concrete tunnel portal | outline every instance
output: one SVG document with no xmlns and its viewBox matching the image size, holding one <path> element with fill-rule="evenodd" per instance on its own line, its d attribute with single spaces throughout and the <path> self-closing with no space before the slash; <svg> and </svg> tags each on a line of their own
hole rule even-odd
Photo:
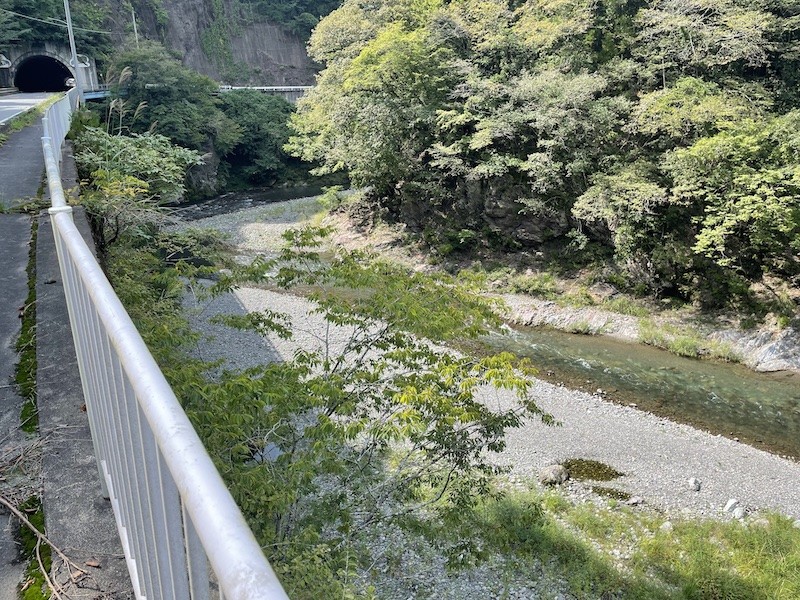
<svg viewBox="0 0 800 600">
<path fill-rule="evenodd" d="M 13 85 L 22 92 L 51 92 L 66 91 L 71 87 L 66 81 L 74 77 L 68 67 L 57 59 L 42 55 L 34 55 L 23 60 L 17 67 Z"/>
</svg>

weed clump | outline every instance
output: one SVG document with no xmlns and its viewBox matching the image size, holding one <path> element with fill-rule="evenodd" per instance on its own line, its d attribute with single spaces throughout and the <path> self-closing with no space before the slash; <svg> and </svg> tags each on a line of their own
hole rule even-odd
<svg viewBox="0 0 800 600">
<path fill-rule="evenodd" d="M 606 481 L 610 481 L 619 478 L 625 474 L 618 471 L 609 465 L 595 460 L 575 458 L 564 461 L 563 465 L 568 471 L 571 478 L 579 480 Z"/>
</svg>

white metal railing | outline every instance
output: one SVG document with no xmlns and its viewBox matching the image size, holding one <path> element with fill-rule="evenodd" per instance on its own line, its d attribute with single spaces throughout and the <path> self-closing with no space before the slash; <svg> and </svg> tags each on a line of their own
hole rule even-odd
<svg viewBox="0 0 800 600">
<path fill-rule="evenodd" d="M 288 598 L 178 401 L 72 219 L 72 209 L 66 204 L 56 157 L 67 131 L 75 97 L 72 90 L 64 99 L 50 108 L 45 119 L 45 136 L 42 141 L 52 205 L 50 212 L 95 452 L 105 494 L 110 498 L 137 600 L 207 600 L 210 596 L 209 563 L 220 588 L 220 597 L 229 600 L 284 600 Z"/>
</svg>

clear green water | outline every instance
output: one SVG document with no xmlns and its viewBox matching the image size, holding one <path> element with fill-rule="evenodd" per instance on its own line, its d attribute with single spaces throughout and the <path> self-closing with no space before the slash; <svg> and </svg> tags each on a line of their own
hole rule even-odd
<svg viewBox="0 0 800 600">
<path fill-rule="evenodd" d="M 507 350 L 531 359 L 544 379 L 561 382 L 593 393 L 599 388 L 606 392 L 609 400 L 626 404 L 635 403 L 639 408 L 730 437 L 737 437 L 755 446 L 794 457 L 800 457 L 800 376 L 788 373 L 764 374 L 752 372 L 744 366 L 683 358 L 651 347 L 617 341 L 606 337 L 574 335 L 542 328 L 517 328 L 506 335 L 491 336 L 483 341 L 494 351 Z"/>
</svg>

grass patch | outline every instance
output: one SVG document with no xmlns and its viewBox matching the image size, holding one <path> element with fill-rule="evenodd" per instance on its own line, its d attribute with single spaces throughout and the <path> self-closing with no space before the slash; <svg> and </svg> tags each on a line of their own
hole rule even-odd
<svg viewBox="0 0 800 600">
<path fill-rule="evenodd" d="M 595 460 L 576 458 L 578 459 L 568 459 L 562 463 L 569 473 L 571 478 L 579 480 L 606 481 L 610 481 L 619 478 L 625 474 L 618 471 L 609 465 Z"/>
<path fill-rule="evenodd" d="M 758 598 L 785 599 L 800 598 L 800 529 L 793 527 L 791 520 L 777 515 L 769 515 L 763 524 L 755 523 L 696 521 L 677 523 L 672 532 L 657 532 L 650 538 L 643 540 L 631 565 L 638 571 L 648 570 L 665 582 L 679 589 L 681 598 L 739 599 L 746 600 Z"/>
<path fill-rule="evenodd" d="M 583 512 L 583 527 L 564 523 L 564 518 L 577 519 L 576 508 L 567 500 L 550 495 L 542 496 L 535 491 L 510 493 L 498 499 L 490 499 L 461 519 L 466 531 L 461 532 L 463 536 L 470 534 L 484 555 L 499 554 L 506 558 L 508 569 L 512 572 L 531 569 L 530 565 L 535 562 L 544 565 L 545 577 L 566 582 L 570 592 L 579 598 L 670 599 L 663 591 L 659 583 L 650 581 L 644 576 L 625 573 L 616 567 L 607 555 L 585 539 L 584 527 L 600 535 L 616 530 L 616 524 L 595 517 L 593 527 L 588 524 L 589 512 Z"/>
<path fill-rule="evenodd" d="M 631 298 L 623 297 L 619 297 L 615 298 L 609 299 L 602 303 L 602 308 L 606 310 L 620 314 L 638 317 L 646 317 L 650 312 L 649 310 Z"/>
<path fill-rule="evenodd" d="M 555 276 L 550 273 L 540 273 L 535 275 L 520 274 L 512 276 L 509 281 L 509 289 L 514 293 L 521 293 L 549 300 L 556 300 L 560 294 L 560 290 Z"/>
<path fill-rule="evenodd" d="M 627 492 L 608 486 L 591 486 L 591 491 L 596 494 L 603 497 L 621 501 L 628 501 L 632 496 Z"/>
<path fill-rule="evenodd" d="M 582 286 L 574 291 L 569 291 L 562 294 L 556 299 L 557 303 L 561 306 L 567 306 L 579 308 L 583 308 L 596 305 L 596 303 L 586 287 Z"/>
<path fill-rule="evenodd" d="M 679 356 L 694 358 L 709 358 L 729 362 L 741 362 L 741 357 L 730 344 L 704 338 L 698 331 L 688 327 L 681 327 L 669 324 L 657 324 L 650 319 L 639 319 L 639 342 L 666 350 Z"/>
<path fill-rule="evenodd" d="M 582 335 L 595 335 L 600 332 L 592 326 L 588 321 L 584 320 L 579 320 L 581 321 L 574 322 L 566 326 L 564 329 L 567 333 Z"/>
<path fill-rule="evenodd" d="M 20 547 L 20 552 L 23 558 L 28 561 L 20 591 L 20 600 L 42 600 L 50 598 L 51 594 L 39 565 L 37 554 L 38 537 L 25 524 L 20 524 L 17 536 Z M 33 496 L 17 507 L 40 533 L 44 533 L 44 514 L 41 499 L 37 496 Z M 42 543 L 39 547 L 39 554 L 45 570 L 49 572 L 52 566 L 51 547 Z"/>
<path fill-rule="evenodd" d="M 24 400 L 20 417 L 21 429 L 27 433 L 35 433 L 38 429 L 38 413 L 36 399 L 36 375 L 37 367 L 36 344 L 36 244 L 38 232 L 38 220 L 33 218 L 31 226 L 31 238 L 28 263 L 26 272 L 28 277 L 28 293 L 21 314 L 21 331 L 16 343 L 19 360 L 15 367 L 15 381 Z"/>
<path fill-rule="evenodd" d="M 571 593 L 580 598 L 614 598 L 622 600 L 712 600 L 719 599 L 754 600 L 758 599 L 793 600 L 800 597 L 800 530 L 786 517 L 773 514 L 749 523 L 690 520 L 673 522 L 672 530 L 661 530 L 664 517 L 653 512 L 626 508 L 611 509 L 590 503 L 573 504 L 555 491 L 542 495 L 532 491 L 514 491 L 499 499 L 489 500 L 465 519 L 483 544 L 484 550 L 508 555 L 524 562 L 511 567 L 522 567 L 526 558 L 537 559 L 555 571 L 552 575 L 568 582 Z"/>
</svg>

